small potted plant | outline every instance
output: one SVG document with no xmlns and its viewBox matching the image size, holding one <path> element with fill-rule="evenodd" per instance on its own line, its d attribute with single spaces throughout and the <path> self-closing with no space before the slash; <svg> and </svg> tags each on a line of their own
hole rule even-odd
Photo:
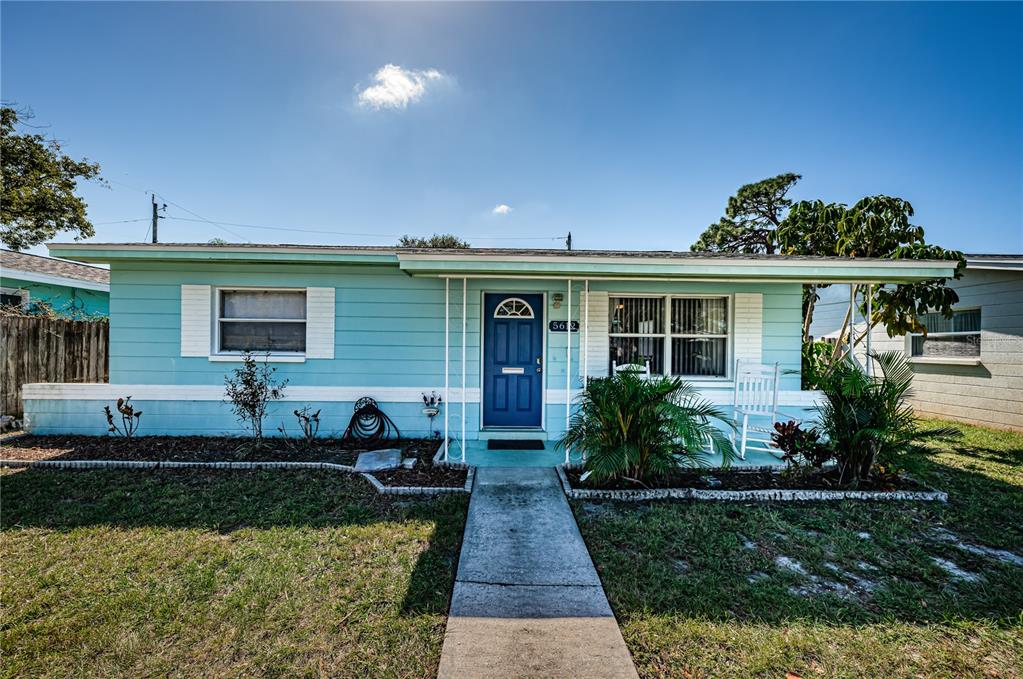
<svg viewBox="0 0 1023 679">
<path fill-rule="evenodd" d="M 430 395 L 423 394 L 422 399 L 425 407 L 422 410 L 423 414 L 432 419 L 439 414 L 442 397 L 432 391 Z"/>
</svg>

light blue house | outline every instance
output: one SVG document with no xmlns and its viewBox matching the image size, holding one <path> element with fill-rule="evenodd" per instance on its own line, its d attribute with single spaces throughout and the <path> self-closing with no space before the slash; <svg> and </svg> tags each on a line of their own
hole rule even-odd
<svg viewBox="0 0 1023 679">
<path fill-rule="evenodd" d="M 525 437 L 553 442 L 564 430 L 585 376 L 603 376 L 623 364 L 641 364 L 652 373 L 683 375 L 716 403 L 731 403 L 735 361 L 781 365 L 780 403 L 796 406 L 812 404 L 814 393 L 800 391 L 801 285 L 807 282 L 891 282 L 944 278 L 954 273 L 948 262 L 718 255 L 688 253 L 478 249 L 440 250 L 323 246 L 128 244 L 51 244 L 54 256 L 111 264 L 110 384 L 35 384 L 24 386 L 26 425 L 33 432 L 105 433 L 102 406 L 129 394 L 145 413 L 140 434 L 221 434 L 241 431 L 223 400 L 225 373 L 238 365 L 245 348 L 265 355 L 289 381 L 284 402 L 275 404 L 268 424 L 295 427 L 291 411 L 306 404 L 323 411 L 322 431 L 343 432 L 359 397 L 373 397 L 405 435 L 449 434 L 453 458 L 485 445 L 487 439 Z M 443 412 L 432 421 L 423 413 L 422 395 L 432 391 L 444 396 Z"/>
<path fill-rule="evenodd" d="M 102 268 L 63 260 L 0 249 L 0 303 L 28 308 L 43 304 L 59 314 L 76 319 L 107 316 L 109 312 L 109 272 Z"/>
</svg>

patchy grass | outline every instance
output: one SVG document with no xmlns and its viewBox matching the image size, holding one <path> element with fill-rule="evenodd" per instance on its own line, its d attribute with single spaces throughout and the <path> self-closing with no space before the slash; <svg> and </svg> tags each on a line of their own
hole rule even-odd
<svg viewBox="0 0 1023 679">
<path fill-rule="evenodd" d="M 424 677 L 436 674 L 467 504 L 465 497 L 448 496 L 433 500 L 389 500 L 376 495 L 362 478 L 319 472 L 74 471 L 26 470 L 0 476 L 3 508 L 0 547 L 3 610 L 0 640 L 5 655 L 0 676 L 97 677 L 126 676 L 335 676 Z"/>
<path fill-rule="evenodd" d="M 575 512 L 642 677 L 783 677 L 788 672 L 804 677 L 1023 677 L 1023 436 L 966 426 L 962 442 L 915 453 L 911 467 L 920 480 L 950 492 L 950 503 L 651 503 L 647 505 L 574 502 Z"/>
</svg>

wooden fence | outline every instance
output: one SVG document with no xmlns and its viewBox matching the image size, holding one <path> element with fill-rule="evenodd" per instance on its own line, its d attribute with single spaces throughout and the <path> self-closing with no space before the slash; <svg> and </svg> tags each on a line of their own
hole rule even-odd
<svg viewBox="0 0 1023 679">
<path fill-rule="evenodd" d="M 0 382 L 2 393 L 2 406 L 0 414 L 20 417 L 23 413 L 21 385 L 28 383 L 53 382 L 71 382 L 84 383 L 108 381 L 108 341 L 109 323 L 105 320 L 77 321 L 43 317 L 19 316 L 0 316 L 0 351 L 2 355 Z"/>
</svg>

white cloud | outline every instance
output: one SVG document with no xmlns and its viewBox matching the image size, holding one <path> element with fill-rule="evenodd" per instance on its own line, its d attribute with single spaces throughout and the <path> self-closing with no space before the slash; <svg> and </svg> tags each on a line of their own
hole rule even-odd
<svg viewBox="0 0 1023 679">
<path fill-rule="evenodd" d="M 492 209 L 492 214 L 499 215 L 506 215 L 513 211 L 512 207 L 506 204 L 500 204 Z"/>
<path fill-rule="evenodd" d="M 405 109 L 411 104 L 419 101 L 426 93 L 428 89 L 448 78 L 437 69 L 415 70 L 406 69 L 393 64 L 387 64 L 378 70 L 373 76 L 375 84 L 366 87 L 358 92 L 357 100 L 361 107 L 377 110 L 384 109 Z"/>
</svg>

